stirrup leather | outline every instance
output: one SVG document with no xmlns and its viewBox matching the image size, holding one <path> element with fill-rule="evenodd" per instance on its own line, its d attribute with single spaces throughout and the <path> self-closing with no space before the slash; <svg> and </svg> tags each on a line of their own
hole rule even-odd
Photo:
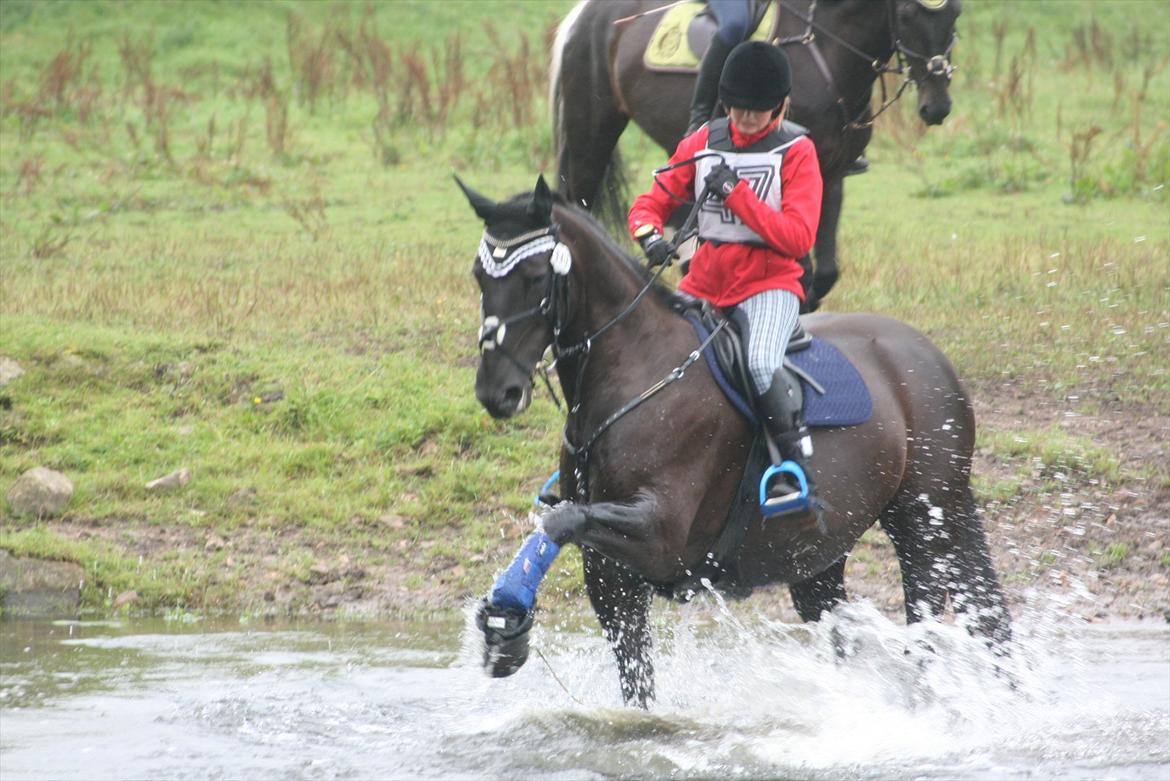
<svg viewBox="0 0 1170 781">
<path fill-rule="evenodd" d="M 793 460 L 784 460 L 781 464 L 769 466 L 762 475 L 759 487 L 759 502 L 762 514 L 766 517 L 805 511 L 810 508 L 810 496 L 808 480 L 802 467 Z M 768 497 L 767 490 L 772 478 L 781 473 L 792 475 L 799 486 L 799 490 L 780 497 Z"/>
</svg>

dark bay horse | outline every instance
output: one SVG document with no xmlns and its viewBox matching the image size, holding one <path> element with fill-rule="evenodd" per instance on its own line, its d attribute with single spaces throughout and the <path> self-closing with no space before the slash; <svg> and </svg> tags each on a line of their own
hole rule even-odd
<svg viewBox="0 0 1170 781">
<path fill-rule="evenodd" d="M 925 124 L 940 124 L 950 111 L 949 83 L 953 69 L 949 62 L 961 0 L 774 0 L 780 9 L 777 39 L 787 52 L 793 71 L 792 105 L 789 118 L 807 127 L 816 146 L 824 182 L 823 206 L 814 252 L 816 264 L 810 292 L 810 310 L 838 279 L 836 235 L 843 197 L 843 177 L 848 166 L 862 153 L 871 136 L 871 100 L 875 82 L 896 56 L 896 72 L 904 72 L 918 87 L 918 113 Z M 558 189 L 571 202 L 595 211 L 611 229 L 624 222 L 624 199 L 616 150 L 619 137 L 631 119 L 667 151 L 673 151 L 685 131 L 695 76 L 693 72 L 654 72 L 645 67 L 643 54 L 661 13 L 639 14 L 663 5 L 665 0 L 582 0 L 559 26 L 554 45 L 551 73 L 551 98 L 557 149 Z"/>
<path fill-rule="evenodd" d="M 476 397 L 494 418 L 509 418 L 529 406 L 536 366 L 551 345 L 568 412 L 560 466 L 562 495 L 569 499 L 543 515 L 543 530 L 558 545 L 573 543 L 582 548 L 587 593 L 617 658 L 624 699 L 644 706 L 654 693 L 648 612 L 653 591 L 679 581 L 707 555 L 722 530 L 754 437 L 749 423 L 730 405 L 702 360 L 616 421 L 613 414 L 667 378 L 699 345 L 694 329 L 678 312 L 682 297 L 657 284 L 586 212 L 551 194 L 542 177 L 533 192 L 498 203 L 460 184 L 486 229 L 473 271 L 482 293 L 481 357 L 476 378 Z M 865 379 L 874 402 L 871 420 L 855 427 L 814 429 L 815 452 L 811 466 L 826 509 L 823 528 L 811 519 L 753 522 L 735 556 L 743 586 L 786 582 L 801 618 L 812 621 L 844 599 L 845 558 L 862 533 L 877 520 L 893 542 L 902 570 L 907 620 L 942 613 L 949 595 L 955 608 L 972 616 L 972 626 L 995 642 L 1010 638 L 1009 617 L 968 483 L 976 428 L 969 399 L 947 358 L 925 336 L 900 321 L 872 314 L 815 314 L 802 319 L 808 331 L 846 353 Z M 580 451 L 593 439 L 590 455 L 582 462 Z"/>
</svg>

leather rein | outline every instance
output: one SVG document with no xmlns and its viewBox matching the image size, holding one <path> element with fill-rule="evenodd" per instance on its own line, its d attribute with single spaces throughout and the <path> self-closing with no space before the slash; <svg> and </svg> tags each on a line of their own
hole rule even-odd
<svg viewBox="0 0 1170 781">
<path fill-rule="evenodd" d="M 498 239 L 485 232 L 483 241 L 488 253 L 494 247 L 529 246 L 539 251 L 551 249 L 550 263 L 553 269 L 544 295 L 538 305 L 502 318 L 492 316 L 483 318 L 478 339 L 480 351 L 497 350 L 523 372 L 524 368 L 518 359 L 502 346 L 508 326 L 534 317 L 543 317 L 553 330 L 552 362 L 535 366 L 532 373 L 540 374 L 558 408 L 560 404 L 547 374 L 563 359 L 579 356 L 573 385 L 578 397 L 566 415 L 570 417 L 579 412 L 581 405 L 580 389 L 594 342 L 631 314 L 653 287 L 669 264 L 659 266 L 623 310 L 579 342 L 566 345 L 562 343 L 562 334 L 568 318 L 568 273 L 571 262 L 567 248 L 559 240 L 560 225 L 554 223 L 547 228 L 506 241 Z M 577 446 L 570 441 L 568 418 L 563 433 L 563 445 L 574 458 L 574 473 L 577 497 L 584 500 L 588 495 L 588 478 L 592 449 L 605 432 L 621 418 L 682 377 L 714 340 L 725 325 L 725 320 L 681 363 L 660 380 L 610 415 Z M 702 204 L 709 194 L 705 189 L 696 201 L 688 218 L 676 236 L 686 236 L 693 226 Z"/>
</svg>

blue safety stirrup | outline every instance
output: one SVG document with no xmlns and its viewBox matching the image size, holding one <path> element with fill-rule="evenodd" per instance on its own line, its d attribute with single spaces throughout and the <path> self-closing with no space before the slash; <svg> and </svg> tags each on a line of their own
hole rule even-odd
<svg viewBox="0 0 1170 781">
<path fill-rule="evenodd" d="M 807 510 L 810 505 L 809 491 L 807 478 L 801 466 L 792 460 L 785 460 L 779 465 L 771 465 L 762 475 L 759 486 L 759 502 L 762 514 L 767 517 Z M 766 489 L 772 477 L 780 473 L 788 473 L 795 477 L 800 488 L 800 492 L 798 496 L 786 502 L 772 503 L 767 503 Z"/>
</svg>

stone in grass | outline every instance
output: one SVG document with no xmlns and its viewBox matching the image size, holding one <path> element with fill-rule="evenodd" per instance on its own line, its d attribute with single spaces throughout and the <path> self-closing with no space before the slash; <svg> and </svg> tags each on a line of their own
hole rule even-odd
<svg viewBox="0 0 1170 781">
<path fill-rule="evenodd" d="M 14 360 L 5 356 L 0 356 L 0 387 L 5 386 L 25 373 L 21 366 Z"/>
<path fill-rule="evenodd" d="M 6 495 L 9 505 L 16 514 L 40 517 L 49 517 L 59 514 L 69 502 L 74 492 L 74 486 L 64 474 L 44 467 L 36 467 L 25 472 L 12 486 Z"/>
<path fill-rule="evenodd" d="M 146 490 L 151 491 L 162 491 L 174 489 L 182 487 L 188 484 L 191 478 L 190 472 L 186 467 L 149 482 L 145 485 Z"/>
</svg>

